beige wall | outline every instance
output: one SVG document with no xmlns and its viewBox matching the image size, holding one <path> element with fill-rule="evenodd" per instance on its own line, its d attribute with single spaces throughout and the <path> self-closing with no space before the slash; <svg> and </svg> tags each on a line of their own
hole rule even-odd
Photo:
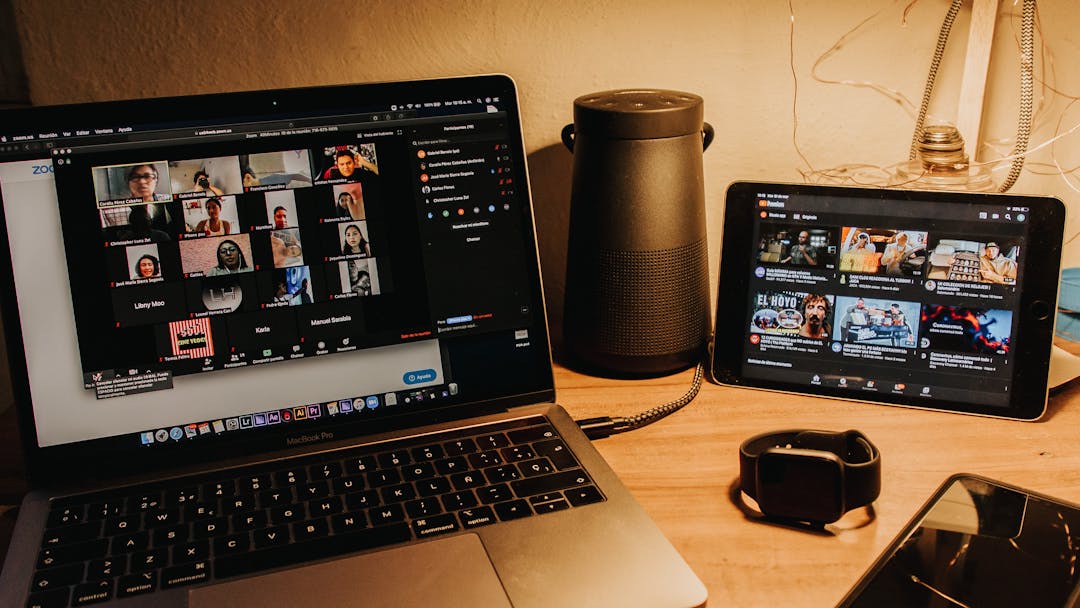
<svg viewBox="0 0 1080 608">
<path fill-rule="evenodd" d="M 508 72 L 519 83 L 549 307 L 556 325 L 561 318 L 571 156 L 559 143 L 559 129 L 572 119 L 572 99 L 587 92 L 624 87 L 665 87 L 698 93 L 706 99 L 706 119 L 716 128 L 717 139 L 704 156 L 713 289 L 719 251 L 724 187 L 735 179 L 801 181 L 801 161 L 793 143 L 793 78 L 789 52 L 789 3 L 783 0 L 644 1 L 496 0 L 327 2 L 223 0 L 163 1 L 13 0 L 33 101 L 42 104 L 491 72 Z M 818 169 L 849 163 L 891 164 L 906 159 L 913 119 L 899 104 L 868 88 L 817 83 L 809 75 L 813 62 L 852 27 L 871 19 L 820 68 L 823 76 L 836 80 L 870 81 L 901 92 L 918 105 L 937 32 L 948 5 L 947 0 L 795 0 L 794 72 L 798 79 L 798 144 L 807 160 Z M 1009 1 L 999 22 L 983 134 L 990 141 L 1008 140 L 1016 132 L 1018 8 Z M 1063 92 L 1080 96 L 1080 17 L 1073 0 L 1042 0 L 1039 4 L 1045 54 L 1037 66 Z M 955 26 L 931 117 L 953 121 L 968 19 L 966 8 Z M 1063 131 L 1080 122 L 1080 106 L 1044 90 L 1034 144 L 1048 140 L 1062 118 Z M 1075 208 L 1080 198 L 1059 176 L 1041 176 L 1027 171 L 1013 192 L 1055 194 Z M 1060 140 L 1054 149 L 1062 168 L 1080 166 L 1080 132 Z M 1080 265 L 1080 238 L 1065 252 L 1067 265 Z M 1048 148 L 1032 157 L 1044 173 L 1051 160 Z M 1073 220 L 1069 234 L 1080 229 Z"/>
</svg>

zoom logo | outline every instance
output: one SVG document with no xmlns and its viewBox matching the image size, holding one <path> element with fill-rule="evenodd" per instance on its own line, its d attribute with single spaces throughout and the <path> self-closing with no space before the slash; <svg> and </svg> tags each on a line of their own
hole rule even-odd
<svg viewBox="0 0 1080 608">
<path fill-rule="evenodd" d="M 39 175 L 52 174 L 54 171 L 54 167 L 51 165 L 32 165 L 32 175 Z"/>
</svg>

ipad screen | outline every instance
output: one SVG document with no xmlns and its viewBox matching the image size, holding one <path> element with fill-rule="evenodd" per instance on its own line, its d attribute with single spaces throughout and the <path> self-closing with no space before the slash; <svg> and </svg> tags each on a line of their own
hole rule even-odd
<svg viewBox="0 0 1080 608">
<path fill-rule="evenodd" d="M 809 391 L 850 398 L 1001 413 L 1015 405 L 1016 392 L 1031 364 L 1022 357 L 1037 345 L 1048 352 L 1062 229 L 1047 218 L 1058 214 L 1056 199 L 852 189 L 741 183 L 733 186 L 729 194 L 716 348 L 721 360 L 735 338 L 741 348 L 728 373 L 744 384 Z M 1045 402 L 1045 368 L 1041 395 Z"/>
</svg>

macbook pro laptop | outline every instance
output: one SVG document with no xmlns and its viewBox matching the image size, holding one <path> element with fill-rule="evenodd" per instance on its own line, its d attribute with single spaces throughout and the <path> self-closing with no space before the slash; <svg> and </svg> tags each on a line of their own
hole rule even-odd
<svg viewBox="0 0 1080 608">
<path fill-rule="evenodd" d="M 0 114 L 1 294 L 12 383 L 32 490 L 23 503 L 0 580 L 0 605 L 50 607 L 83 606 L 691 606 L 705 603 L 704 587 L 555 400 L 553 378 L 516 90 L 507 76 L 481 77 L 254 92 L 15 110 Z"/>
</svg>

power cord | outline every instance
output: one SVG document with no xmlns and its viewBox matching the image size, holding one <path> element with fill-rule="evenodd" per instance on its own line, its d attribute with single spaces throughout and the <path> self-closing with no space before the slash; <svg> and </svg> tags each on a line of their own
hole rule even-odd
<svg viewBox="0 0 1080 608">
<path fill-rule="evenodd" d="M 1034 29 L 1036 6 L 1036 0 L 1023 0 L 1021 38 L 1020 67 L 1020 105 L 1016 141 L 1012 154 L 1013 157 L 1009 172 L 998 188 L 998 192 L 1008 192 L 1020 175 L 1027 152 L 1032 125 L 1033 115 Z M 936 45 L 916 122 L 909 154 L 909 160 L 916 160 L 918 147 L 923 135 L 925 121 L 945 48 L 954 22 L 964 0 L 953 0 L 940 29 Z M 977 149 L 978 142 L 968 142 L 972 149 Z"/>
<path fill-rule="evenodd" d="M 588 437 L 593 440 L 600 439 L 616 434 L 634 430 L 650 424 L 671 414 L 689 404 L 697 395 L 702 385 L 704 374 L 704 362 L 699 362 L 695 370 L 694 376 L 690 389 L 680 398 L 652 408 L 630 417 L 611 417 L 607 416 L 578 420 L 577 423 Z"/>
<path fill-rule="evenodd" d="M 1035 0 L 1024 0 L 1022 12 L 1021 46 L 1020 61 L 1021 91 L 1018 127 L 1010 171 L 999 188 L 999 192 L 1007 192 L 1012 186 L 1020 175 L 1025 159 L 1029 141 L 1033 117 L 1033 105 L 1034 39 Z"/>
<path fill-rule="evenodd" d="M 964 0 L 953 0 L 940 29 L 937 41 L 928 74 L 920 106 L 916 120 L 915 127 L 909 152 L 909 160 L 916 160 L 918 152 L 919 144 L 922 138 L 924 126 L 940 66 L 951 31 L 953 25 Z"/>
</svg>

